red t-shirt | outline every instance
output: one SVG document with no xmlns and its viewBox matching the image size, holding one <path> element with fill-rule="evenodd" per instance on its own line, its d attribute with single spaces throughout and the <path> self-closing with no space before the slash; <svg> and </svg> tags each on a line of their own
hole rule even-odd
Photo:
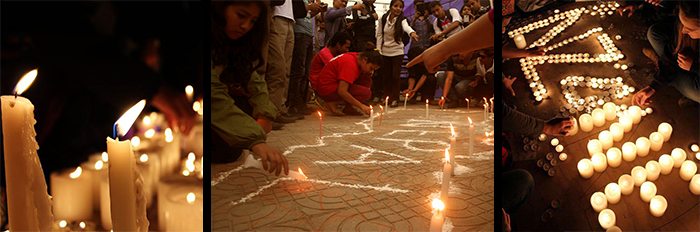
<svg viewBox="0 0 700 232">
<path fill-rule="evenodd" d="M 312 60 L 310 67 L 309 74 L 310 72 L 309 79 L 313 88 L 317 89 L 316 87 L 318 83 L 318 76 L 321 72 L 323 69 L 333 57 L 332 53 L 330 51 L 327 47 L 325 47 L 316 54 Z"/>
<path fill-rule="evenodd" d="M 360 79 L 361 72 L 358 66 L 357 59 L 358 53 L 354 52 L 348 52 L 331 59 L 329 63 L 326 65 L 318 76 L 318 84 L 315 88 L 320 96 L 327 96 L 337 92 L 340 80 L 353 84 L 356 80 Z"/>
</svg>

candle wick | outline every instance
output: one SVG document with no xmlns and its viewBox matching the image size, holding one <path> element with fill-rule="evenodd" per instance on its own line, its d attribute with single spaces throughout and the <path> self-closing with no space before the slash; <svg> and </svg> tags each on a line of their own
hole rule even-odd
<svg viewBox="0 0 700 232">
<path fill-rule="evenodd" d="M 17 99 L 18 95 L 17 91 L 14 91 L 14 98 Z"/>
</svg>

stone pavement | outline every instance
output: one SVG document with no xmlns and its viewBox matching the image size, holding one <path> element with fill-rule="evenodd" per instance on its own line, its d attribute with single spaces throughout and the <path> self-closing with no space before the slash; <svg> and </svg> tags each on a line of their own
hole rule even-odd
<svg viewBox="0 0 700 232">
<path fill-rule="evenodd" d="M 259 169 L 241 167 L 242 161 L 229 164 L 212 165 L 212 230 L 219 231 L 399 231 L 428 231 L 431 215 L 431 199 L 439 195 L 444 151 L 449 145 L 449 123 L 453 124 L 458 135 L 456 143 L 456 175 L 452 178 L 449 199 L 446 203 L 446 213 L 455 231 L 493 230 L 494 201 L 493 136 L 493 114 L 485 122 L 482 108 L 472 109 L 468 114 L 465 108 L 446 110 L 441 110 L 431 105 L 430 116 L 426 118 L 424 105 L 409 105 L 407 110 L 400 107 L 391 109 L 384 115 L 380 126 L 378 116 L 374 121 L 374 129 L 370 129 L 368 118 L 357 116 L 335 117 L 324 115 L 323 138 L 319 140 L 319 120 L 316 114 L 309 115 L 305 119 L 292 124 L 287 124 L 283 130 L 271 132 L 267 142 L 285 152 L 290 164 L 290 170 L 302 169 L 309 180 L 301 181 L 275 177 Z M 468 154 L 467 115 L 475 121 L 473 154 Z M 491 133 L 487 139 L 485 132 Z"/>
</svg>

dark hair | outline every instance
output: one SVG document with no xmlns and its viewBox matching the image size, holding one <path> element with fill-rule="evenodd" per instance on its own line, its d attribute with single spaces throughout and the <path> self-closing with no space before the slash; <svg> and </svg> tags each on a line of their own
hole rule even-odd
<svg viewBox="0 0 700 232">
<path fill-rule="evenodd" d="M 329 41 L 327 46 L 330 47 L 336 46 L 337 45 L 344 44 L 348 41 L 352 41 L 351 35 L 345 32 L 339 32 L 333 35 L 333 36 Z"/>
<path fill-rule="evenodd" d="M 684 55 L 693 57 L 695 60 L 699 51 L 700 44 L 700 40 L 693 39 L 689 36 L 682 33 L 683 27 L 681 23 L 679 18 L 678 24 L 678 28 L 677 41 L 676 48 L 674 52 L 676 54 L 680 53 Z M 679 1 L 679 7 L 678 18 L 681 12 L 688 18 L 695 19 L 696 21 L 700 21 L 700 8 L 698 2 L 694 1 Z"/>
<path fill-rule="evenodd" d="M 402 37 L 404 32 L 401 23 L 405 18 L 405 17 L 402 10 L 401 14 L 397 16 L 394 27 L 394 39 L 396 43 L 402 43 Z M 392 13 L 388 12 L 382 16 L 382 20 L 381 23 L 382 23 L 381 28 L 382 38 L 383 36 L 384 30 L 383 30 L 389 15 Z M 393 6 L 395 2 L 401 2 L 401 4 L 405 6 L 403 0 L 391 0 L 389 7 Z"/>
<path fill-rule="evenodd" d="M 211 4 L 211 33 L 212 65 L 216 66 L 220 65 L 224 65 L 225 67 L 220 77 L 221 82 L 228 85 L 239 84 L 245 88 L 253 72 L 258 68 L 265 64 L 264 57 L 262 53 L 263 47 L 266 43 L 268 37 L 269 13 L 269 6 L 266 1 L 252 0 L 239 0 L 235 1 L 213 1 Z M 260 8 L 260 14 L 252 29 L 240 38 L 236 40 L 232 40 L 225 34 L 226 19 L 225 12 L 227 7 L 242 4 L 254 4 Z"/>
<path fill-rule="evenodd" d="M 381 65 L 381 61 L 382 57 L 379 52 L 375 50 L 370 50 L 372 51 L 366 51 L 359 53 L 360 57 L 364 58 L 366 59 L 368 63 L 376 64 L 377 65 Z"/>
<path fill-rule="evenodd" d="M 430 5 L 429 4 L 429 9 L 431 9 L 437 6 L 441 7 L 442 9 L 442 6 L 439 0 L 438 1 L 434 1 L 429 3 Z"/>
</svg>

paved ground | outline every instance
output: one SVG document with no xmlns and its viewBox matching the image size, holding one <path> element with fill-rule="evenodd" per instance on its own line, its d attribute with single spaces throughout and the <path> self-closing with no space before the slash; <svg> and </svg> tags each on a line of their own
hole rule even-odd
<svg viewBox="0 0 700 232">
<path fill-rule="evenodd" d="M 290 163 L 290 170 L 300 167 L 310 180 L 304 181 L 281 179 L 254 168 L 240 169 L 242 161 L 236 163 L 212 165 L 212 230 L 221 231 L 259 230 L 264 231 L 428 231 L 431 214 L 430 196 L 436 196 L 440 189 L 443 152 L 449 145 L 449 122 L 454 125 L 458 134 L 457 143 L 457 175 L 452 178 L 447 212 L 455 231 L 493 230 L 493 162 L 493 142 L 485 137 L 485 132 L 493 133 L 493 118 L 483 121 L 483 111 L 473 108 L 469 114 L 465 109 L 441 111 L 432 105 L 429 118 L 425 118 L 425 105 L 409 105 L 408 109 L 394 108 L 385 115 L 380 126 L 378 117 L 374 122 L 374 130 L 369 129 L 369 119 L 357 116 L 339 117 L 324 117 L 324 138 L 319 141 L 319 121 L 316 115 L 307 116 L 304 120 L 286 126 L 284 130 L 272 132 L 269 137 L 269 143 L 285 151 Z M 474 154 L 466 155 L 468 148 L 467 115 L 475 121 Z"/>
</svg>

